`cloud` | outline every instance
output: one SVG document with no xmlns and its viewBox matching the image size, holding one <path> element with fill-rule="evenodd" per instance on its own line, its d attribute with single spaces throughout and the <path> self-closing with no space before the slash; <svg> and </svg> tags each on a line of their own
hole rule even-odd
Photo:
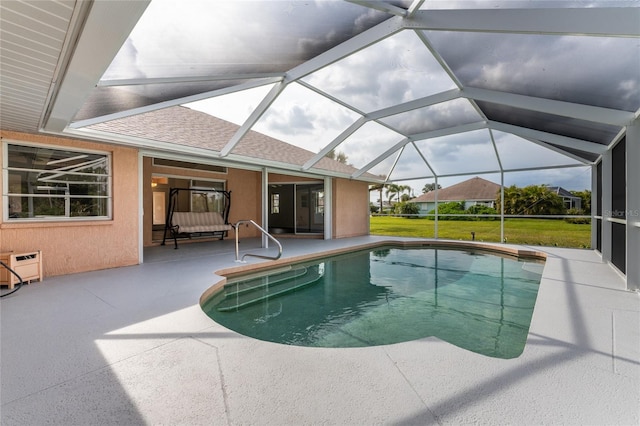
<svg viewBox="0 0 640 426">
<path fill-rule="evenodd" d="M 457 33 L 452 32 L 426 32 L 427 36 L 456 75 L 465 85 L 583 104 L 634 111 L 640 107 L 640 76 L 637 71 L 640 60 L 640 43 L 637 39 L 625 38 L 585 37 L 546 35 Z"/>
<path fill-rule="evenodd" d="M 382 119 L 381 121 L 391 126 L 407 136 L 452 127 L 459 125 L 477 122 L 482 120 L 477 112 L 466 99 L 458 99 L 441 103 L 427 107 L 409 111 Z"/>
<path fill-rule="evenodd" d="M 137 64 L 147 77 L 168 77 L 181 75 L 198 76 L 256 72 L 283 72 L 337 45 L 359 33 L 389 18 L 389 15 L 351 3 L 329 1 L 221 1 L 191 0 L 187 3 L 169 0 L 154 0 L 148 7 L 132 32 L 128 42 L 138 50 Z M 118 64 L 127 64 L 121 70 L 127 71 L 136 64 L 124 50 L 117 60 Z M 114 68 L 108 75 L 114 75 Z M 136 78 L 128 75 L 122 78 Z"/>
<path fill-rule="evenodd" d="M 280 95 L 256 124 L 254 130 L 316 153 L 329 143 L 357 119 L 358 115 L 342 106 L 296 83 L 291 83 Z"/>
<path fill-rule="evenodd" d="M 289 134 L 293 132 L 294 135 L 299 134 L 310 134 L 315 129 L 314 122 L 314 117 L 311 112 L 297 105 L 295 105 L 287 111 L 283 111 L 281 114 L 275 113 L 270 114 L 268 119 L 265 125 L 274 131 L 281 132 Z"/>
<path fill-rule="evenodd" d="M 570 165 L 580 164 L 579 162 L 570 157 L 546 148 L 511 134 L 495 131 L 494 134 L 497 150 L 499 155 L 504 169 L 508 170 L 513 169 L 549 166 Z"/>
<path fill-rule="evenodd" d="M 591 188 L 591 168 L 589 166 L 582 168 L 565 168 L 541 170 L 537 171 L 519 172 L 505 173 L 505 187 L 513 185 L 520 187 L 531 185 L 541 185 L 560 186 L 570 191 L 579 191 Z"/>
<path fill-rule="evenodd" d="M 337 62 L 308 76 L 304 80 L 310 84 L 366 112 L 373 111 L 426 96 L 456 87 L 451 80 L 417 36 L 411 31 L 404 31 Z"/>
<path fill-rule="evenodd" d="M 437 174 L 442 175 L 459 173 L 482 172 L 493 170 L 499 170 L 499 164 L 487 130 L 477 130 L 479 131 L 468 132 L 416 142 L 416 144 Z"/>
</svg>

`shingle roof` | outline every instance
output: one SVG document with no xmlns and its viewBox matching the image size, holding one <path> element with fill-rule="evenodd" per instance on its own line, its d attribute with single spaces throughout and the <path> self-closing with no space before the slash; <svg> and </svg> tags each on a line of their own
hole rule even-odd
<svg viewBox="0 0 640 426">
<path fill-rule="evenodd" d="M 87 128 L 120 135 L 176 144 L 218 152 L 222 150 L 239 128 L 238 125 L 186 107 L 176 106 L 162 109 L 96 124 Z M 316 154 L 255 131 L 249 131 L 233 150 L 233 154 L 266 160 L 302 166 Z M 333 172 L 352 174 L 357 170 L 352 166 L 327 158 L 323 158 L 313 167 Z"/>
<path fill-rule="evenodd" d="M 473 178 L 443 189 L 438 190 L 438 202 L 461 201 L 480 201 L 485 200 L 487 201 L 496 199 L 497 193 L 500 189 L 500 185 L 478 177 Z M 431 191 L 411 200 L 411 202 L 435 202 L 435 191 Z"/>
<path fill-rule="evenodd" d="M 569 191 L 561 187 L 555 186 L 547 186 L 548 189 L 552 192 L 557 194 L 562 197 L 576 198 L 580 198 Z"/>
</svg>

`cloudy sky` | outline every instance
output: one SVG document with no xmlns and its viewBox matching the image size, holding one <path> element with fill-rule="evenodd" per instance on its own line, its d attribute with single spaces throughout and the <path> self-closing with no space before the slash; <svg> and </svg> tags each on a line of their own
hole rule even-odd
<svg viewBox="0 0 640 426">
<path fill-rule="evenodd" d="M 629 111 L 640 109 L 639 44 L 638 39 L 519 34 L 487 34 L 463 32 L 404 30 L 304 76 L 302 83 L 290 82 L 252 129 L 317 153 L 363 115 L 458 88 L 431 50 L 436 51 L 462 85 Z M 189 2 L 189 9 L 169 0 L 154 0 L 104 78 L 185 77 L 284 72 L 384 19 L 385 15 L 354 4 L 332 1 L 245 1 Z M 414 138 L 414 143 L 407 144 L 390 178 L 407 179 L 417 195 L 433 173 L 441 176 L 462 173 L 466 175 L 438 179 L 444 187 L 477 174 L 499 183 L 499 174 L 482 174 L 501 169 L 517 169 L 578 164 L 576 159 L 549 150 L 517 136 L 485 129 L 426 139 Z M 485 120 L 467 99 L 455 99 L 367 123 L 344 140 L 335 150 L 345 154 L 348 162 L 359 169 L 412 135 Z M 191 103 L 187 106 L 241 125 L 273 87 L 269 85 Z M 505 174 L 505 185 L 552 184 L 579 191 L 590 187 L 590 166 L 579 168 L 561 168 Z M 576 2 L 512 1 L 454 2 L 426 1 L 425 7 L 528 7 L 611 6 L 627 5 L 638 2 Z M 387 175 L 398 152 L 376 165 L 370 172 Z M 619 129 L 605 126 L 597 129 L 600 135 L 615 135 Z M 584 122 L 584 135 L 589 137 L 590 124 Z M 325 98 L 305 85 L 329 95 Z"/>
</svg>

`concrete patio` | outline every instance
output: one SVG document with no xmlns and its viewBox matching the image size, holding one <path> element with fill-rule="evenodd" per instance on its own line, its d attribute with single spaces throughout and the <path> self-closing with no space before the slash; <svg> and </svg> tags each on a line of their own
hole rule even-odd
<svg viewBox="0 0 640 426">
<path fill-rule="evenodd" d="M 534 247 L 548 255 L 526 347 L 521 357 L 505 361 L 475 354 L 433 338 L 386 346 L 348 349 L 326 349 L 295 347 L 259 341 L 239 335 L 213 322 L 199 307 L 201 294 L 221 278 L 213 272 L 236 265 L 233 240 L 181 245 L 176 251 L 170 245 L 147 248 L 143 265 L 47 278 L 42 282 L 28 285 L 1 301 L 1 425 L 219 425 L 230 424 L 283 425 L 320 424 L 355 425 L 384 424 L 640 424 L 640 294 L 625 290 L 623 279 L 593 251 Z M 386 240 L 380 236 L 333 240 L 283 239 L 284 258 Z M 242 242 L 243 252 L 260 246 L 257 240 Z"/>
</svg>

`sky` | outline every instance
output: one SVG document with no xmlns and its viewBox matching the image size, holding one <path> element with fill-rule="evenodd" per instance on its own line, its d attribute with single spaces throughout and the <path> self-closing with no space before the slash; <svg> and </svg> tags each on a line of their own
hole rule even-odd
<svg viewBox="0 0 640 426">
<path fill-rule="evenodd" d="M 639 43 L 637 39 L 524 34 L 488 34 L 439 31 L 410 31 L 404 30 L 304 76 L 300 82 L 290 82 L 253 126 L 254 130 L 317 153 L 342 134 L 363 115 L 458 88 L 443 62 L 461 85 L 628 111 L 640 109 Z M 241 74 L 251 72 L 286 72 L 305 60 L 352 36 L 353 32 L 381 21 L 385 16 L 355 4 L 331 1 L 202 2 L 198 11 L 164 0 L 154 0 L 104 78 L 171 77 L 177 69 L 189 76 Z M 401 155 L 390 177 L 411 185 L 416 196 L 435 173 L 444 187 L 477 175 L 500 183 L 500 175 L 490 172 L 552 165 L 553 169 L 505 173 L 505 185 L 549 184 L 575 191 L 590 188 L 591 166 L 564 168 L 554 166 L 574 166 L 579 163 L 574 157 L 565 156 L 517 136 L 485 129 L 439 137 L 419 138 L 420 134 L 485 120 L 472 103 L 462 97 L 369 122 L 347 137 L 335 150 L 346 155 L 348 163 L 358 168 L 377 162 L 368 172 L 386 176 L 397 156 Z M 241 125 L 274 87 L 271 83 L 258 87 L 184 105 Z M 451 2 L 427 1 L 424 7 L 559 7 L 604 5 L 617 6 L 636 2 L 573 2 L 515 1 Z M 619 128 L 573 121 L 576 131 L 567 136 L 579 138 L 601 138 L 608 143 Z M 563 119 L 544 124 L 549 130 L 575 131 Z M 519 124 L 524 126 L 535 117 L 520 112 Z M 412 140 L 400 154 L 398 150 L 410 136 Z M 329 95 L 323 97 L 311 88 Z M 458 173 L 463 176 L 441 177 Z M 382 154 L 391 152 L 385 160 Z"/>
</svg>

